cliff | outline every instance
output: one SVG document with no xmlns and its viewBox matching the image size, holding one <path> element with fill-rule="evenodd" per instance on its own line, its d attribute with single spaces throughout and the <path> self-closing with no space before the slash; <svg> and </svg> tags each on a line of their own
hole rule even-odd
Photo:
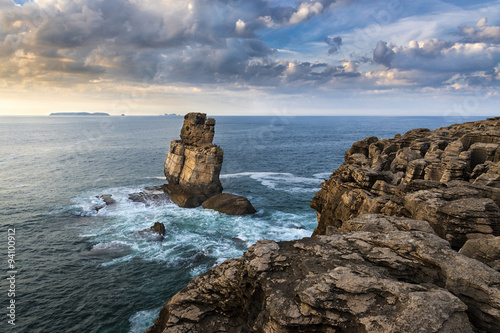
<svg viewBox="0 0 500 333">
<path fill-rule="evenodd" d="M 500 274 L 497 270 L 500 250 L 498 234 L 499 215 L 498 202 L 500 155 L 500 117 L 489 120 L 452 126 L 433 131 L 418 129 L 392 139 L 379 140 L 373 137 L 357 142 L 346 154 L 345 163 L 324 183 L 310 205 L 318 211 L 318 224 L 313 237 L 287 242 L 259 241 L 240 258 L 229 260 L 196 278 L 166 303 L 148 333 L 173 332 L 474 332 L 500 332 Z M 469 239 L 462 251 L 466 256 L 453 250 Z"/>
<path fill-rule="evenodd" d="M 170 149 L 164 164 L 164 173 L 168 181 L 167 190 L 169 198 L 181 207 L 198 207 L 207 199 L 222 192 L 222 187 L 219 178 L 223 160 L 223 152 L 221 148 L 211 143 L 214 136 L 215 119 L 211 118 L 206 118 L 206 114 L 200 113 L 190 113 L 185 116 L 180 136 L 182 140 L 175 140 L 171 142 Z"/>
<path fill-rule="evenodd" d="M 326 235 L 329 227 L 341 227 L 343 223 L 363 212 L 378 213 L 390 216 L 401 216 L 427 221 L 439 236 L 449 241 L 454 248 L 458 249 L 469 239 L 500 235 L 500 127 L 500 118 L 492 118 L 488 120 L 454 125 L 432 131 L 425 129 L 412 130 L 403 135 L 397 135 L 392 139 L 379 139 L 370 137 L 356 143 L 346 152 L 345 161 L 322 185 L 322 189 L 317 193 L 311 203 L 311 207 L 317 211 L 318 225 L 313 235 Z"/>
</svg>

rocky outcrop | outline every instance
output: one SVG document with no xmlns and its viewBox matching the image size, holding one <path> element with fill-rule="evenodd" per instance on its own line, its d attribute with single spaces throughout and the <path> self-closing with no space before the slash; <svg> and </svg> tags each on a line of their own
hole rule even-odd
<svg viewBox="0 0 500 333">
<path fill-rule="evenodd" d="M 258 241 L 240 258 L 229 260 L 196 278 L 166 303 L 148 333 L 185 332 L 417 332 L 500 332 L 500 273 L 498 269 L 500 223 L 500 117 L 484 121 L 455 125 L 433 131 L 418 129 L 387 139 L 368 138 L 355 143 L 346 154 L 345 161 L 323 185 L 310 204 L 318 212 L 318 225 L 312 237 L 288 242 Z"/>
<path fill-rule="evenodd" d="M 173 332 L 410 332 L 472 332 L 471 321 L 476 328 L 490 332 L 500 332 L 500 273 L 481 263 L 455 252 L 446 241 L 437 236 L 427 222 L 379 215 L 363 215 L 343 224 L 340 229 L 330 227 L 328 235 L 286 242 L 263 240 L 256 243 L 240 258 L 230 260 L 191 281 L 186 287 L 168 301 L 148 333 Z"/>
<path fill-rule="evenodd" d="M 459 249 L 467 240 L 500 234 L 500 117 L 476 122 L 454 125 L 432 131 L 425 129 L 412 130 L 403 135 L 397 135 L 392 139 L 379 139 L 370 137 L 356 143 L 346 152 L 345 161 L 327 180 L 311 202 L 311 207 L 317 211 L 318 225 L 313 235 L 325 235 L 330 226 L 340 228 L 343 223 L 364 212 L 379 213 L 391 216 L 401 216 L 427 221 L 439 236 L 449 241 L 454 248 Z"/>
<path fill-rule="evenodd" d="M 159 222 L 155 222 L 153 226 L 151 227 L 150 228 L 151 232 L 158 234 L 162 236 L 165 236 L 166 232 L 166 229 L 163 223 Z"/>
<path fill-rule="evenodd" d="M 158 186 L 152 186 L 144 188 L 142 191 L 136 193 L 132 193 L 128 195 L 129 200 L 136 202 L 144 203 L 146 207 L 154 205 L 160 205 L 168 203 L 171 203 L 167 191 L 167 185 L 160 185 Z"/>
<path fill-rule="evenodd" d="M 101 200 L 103 201 L 99 202 L 93 207 L 97 212 L 107 206 L 112 205 L 116 203 L 117 202 L 113 199 L 111 194 L 102 194 L 104 195 L 96 196 L 96 198 Z"/>
<path fill-rule="evenodd" d="M 168 182 L 166 189 L 171 200 L 181 207 L 187 207 L 191 208 L 200 206 L 205 200 L 214 195 L 222 192 L 222 186 L 220 182 L 219 177 L 223 160 L 223 152 L 221 148 L 213 144 L 215 120 L 212 118 L 206 118 L 206 114 L 200 113 L 190 113 L 185 116 L 180 136 L 182 140 L 175 140 L 171 142 L 170 149 L 164 164 L 164 171 Z"/>
<path fill-rule="evenodd" d="M 226 193 L 221 193 L 210 198 L 202 203 L 202 207 L 206 209 L 210 209 L 230 215 L 244 215 L 257 213 L 255 209 L 247 198 L 240 196 L 232 194 Z"/>
<path fill-rule="evenodd" d="M 468 240 L 459 252 L 464 255 L 468 257 L 473 258 L 482 262 L 486 264 L 496 270 L 500 272 L 500 237 L 485 238 Z"/>
</svg>

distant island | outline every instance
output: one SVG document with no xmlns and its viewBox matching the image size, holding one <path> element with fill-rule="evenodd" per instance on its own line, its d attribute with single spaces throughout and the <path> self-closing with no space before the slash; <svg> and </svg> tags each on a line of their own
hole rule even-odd
<svg viewBox="0 0 500 333">
<path fill-rule="evenodd" d="M 178 115 L 174 113 L 170 114 L 165 113 L 163 116 L 170 117 L 181 117 L 181 115 Z"/>
<path fill-rule="evenodd" d="M 97 112 L 93 113 L 85 112 L 62 112 L 58 113 L 51 113 L 50 116 L 111 116 L 107 113 Z"/>
</svg>

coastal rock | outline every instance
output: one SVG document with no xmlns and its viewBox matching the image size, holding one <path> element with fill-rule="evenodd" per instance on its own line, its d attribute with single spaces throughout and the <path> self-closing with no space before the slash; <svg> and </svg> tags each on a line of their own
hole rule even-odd
<svg viewBox="0 0 500 333">
<path fill-rule="evenodd" d="M 500 118 L 492 118 L 487 120 L 454 125 L 431 131 L 427 129 L 416 129 L 390 139 L 379 139 L 372 137 L 354 143 L 351 149 L 346 152 L 345 161 L 322 185 L 322 189 L 317 193 L 311 203 L 311 207 L 317 211 L 318 225 L 314 232 L 314 236 L 325 234 L 328 227 L 341 227 L 343 223 L 364 212 L 385 214 L 391 216 L 401 216 L 428 221 L 439 236 L 449 241 L 455 249 L 461 248 L 467 240 L 500 234 Z"/>
<path fill-rule="evenodd" d="M 232 194 L 226 193 L 222 193 L 214 196 L 210 198 L 202 203 L 202 207 L 206 209 L 210 209 L 230 215 L 244 215 L 257 213 L 255 209 L 247 198 L 240 196 Z"/>
<path fill-rule="evenodd" d="M 103 200 L 92 207 L 97 211 L 97 212 L 102 209 L 109 205 L 115 204 L 116 202 L 112 197 L 112 195 L 110 194 L 102 194 L 104 195 L 96 196 L 96 198 Z"/>
<path fill-rule="evenodd" d="M 164 172 L 168 182 L 166 189 L 172 201 L 182 207 L 196 207 L 202 204 L 205 200 L 214 195 L 222 192 L 222 187 L 219 178 L 223 160 L 223 152 L 221 148 L 212 144 L 214 133 L 215 120 L 212 118 L 206 118 L 206 114 L 200 113 L 190 113 L 185 116 L 183 125 L 181 131 L 181 140 L 175 140 L 171 142 L 170 149 L 164 164 Z"/>
<path fill-rule="evenodd" d="M 134 231 L 134 235 L 145 238 L 149 240 L 156 241 L 161 241 L 163 240 L 166 233 L 166 229 L 163 223 L 159 222 L 155 222 L 154 225 L 149 228 Z"/>
<path fill-rule="evenodd" d="M 500 237 L 485 238 L 468 240 L 459 252 L 464 255 L 471 258 L 478 260 L 486 264 L 496 270 L 500 272 Z"/>
<path fill-rule="evenodd" d="M 132 193 L 128 195 L 129 200 L 136 202 L 144 203 L 148 207 L 152 205 L 160 205 L 168 203 L 172 203 L 167 192 L 167 185 L 161 185 L 159 186 L 153 186 L 144 188 L 141 192 L 136 193 Z"/>
<path fill-rule="evenodd" d="M 455 252 L 446 241 L 437 236 L 427 222 L 372 214 L 360 216 L 343 224 L 340 229 L 331 226 L 327 235 L 286 242 L 262 240 L 254 245 L 240 258 L 225 261 L 219 266 L 196 278 L 166 303 L 148 333 L 173 332 L 408 332 L 473 332 L 471 322 L 476 328 L 489 332 L 500 332 L 500 273 L 477 261 Z"/>
<path fill-rule="evenodd" d="M 102 199 L 105 203 L 107 205 L 111 205 L 117 202 L 113 199 L 111 194 L 102 194 L 104 195 L 100 195 L 98 198 Z"/>
<path fill-rule="evenodd" d="M 155 222 L 153 226 L 149 229 L 154 233 L 158 234 L 162 236 L 165 236 L 166 232 L 166 229 L 164 224 L 160 222 Z"/>
</svg>

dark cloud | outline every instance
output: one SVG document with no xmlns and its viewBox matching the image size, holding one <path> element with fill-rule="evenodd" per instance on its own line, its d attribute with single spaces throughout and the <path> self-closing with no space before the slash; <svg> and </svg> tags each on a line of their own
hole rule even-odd
<svg viewBox="0 0 500 333">
<path fill-rule="evenodd" d="M 389 68 L 391 67 L 391 62 L 395 55 L 395 53 L 392 49 L 388 47 L 388 43 L 383 41 L 379 41 L 376 46 L 376 47 L 373 52 L 373 61 L 378 64 L 381 64 Z"/>
<path fill-rule="evenodd" d="M 257 38 L 256 32 L 261 29 L 274 28 L 284 25 L 299 24 L 325 12 L 334 4 L 335 0 L 299 1 L 289 6 L 276 5 L 274 1 L 256 0 L 252 1 L 234 0 L 193 0 L 189 2 L 170 0 L 160 2 L 149 0 L 139 2 L 130 0 L 78 1 L 61 0 L 56 3 L 39 3 L 29 2 L 20 7 L 7 0 L 0 0 L 0 57 L 7 59 L 3 66 L 9 66 L 9 71 L 3 68 L 2 73 L 17 71 L 20 79 L 29 71 L 31 78 L 41 73 L 40 80 L 47 80 L 51 72 L 101 76 L 106 73 L 110 78 L 154 83 L 169 82 L 226 82 L 236 79 L 254 83 L 283 81 L 286 65 L 271 58 L 276 51 Z M 289 75 L 288 80 L 310 80 L 311 65 L 297 63 L 297 71 Z M 31 68 L 40 70 L 27 71 L 22 68 Z M 270 80 L 271 75 L 277 79 Z"/>
<path fill-rule="evenodd" d="M 323 40 L 325 43 L 331 47 L 328 51 L 328 54 L 333 54 L 338 52 L 342 43 L 342 38 L 339 36 L 335 37 L 325 37 Z"/>
</svg>

